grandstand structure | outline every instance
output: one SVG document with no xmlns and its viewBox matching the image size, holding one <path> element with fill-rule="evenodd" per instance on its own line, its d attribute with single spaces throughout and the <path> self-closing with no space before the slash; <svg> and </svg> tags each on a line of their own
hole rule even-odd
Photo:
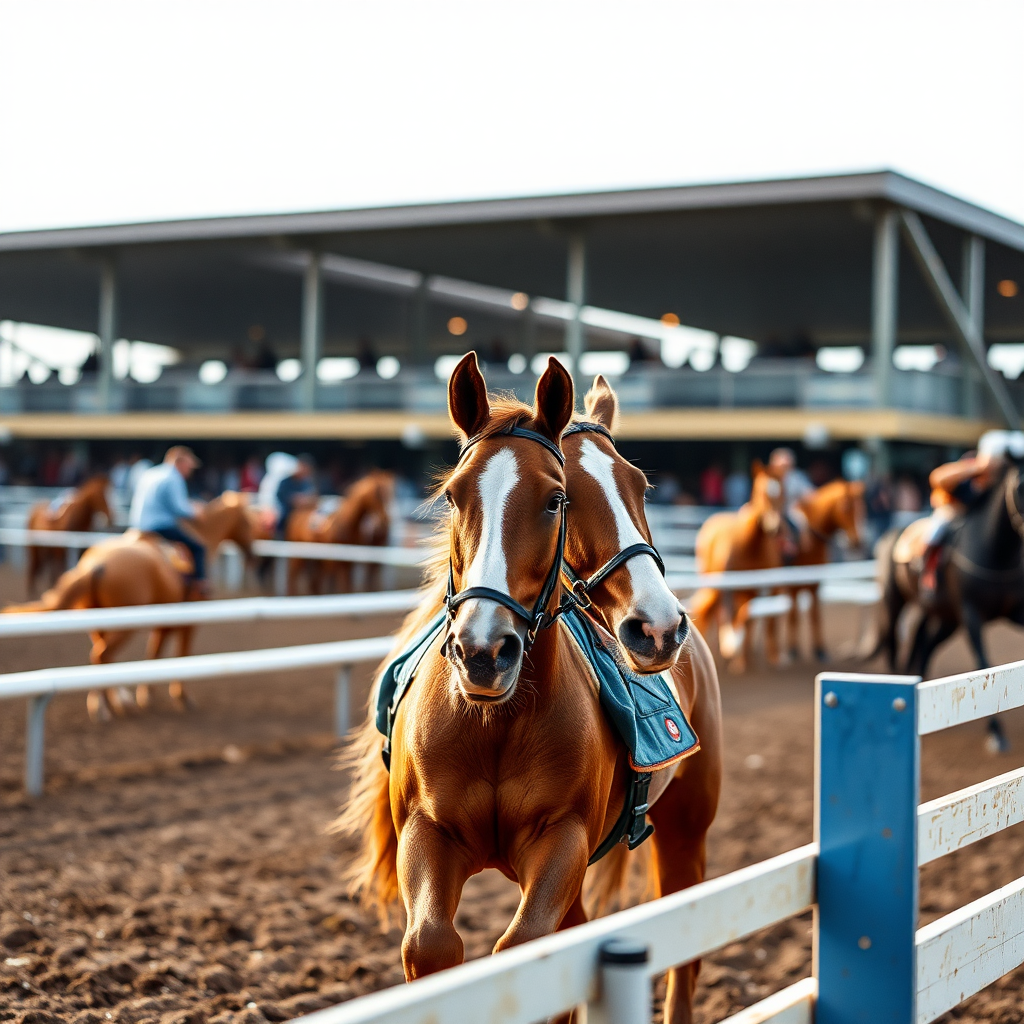
<svg viewBox="0 0 1024 1024">
<path fill-rule="evenodd" d="M 534 378 L 528 368 L 540 353 L 564 353 L 580 377 L 605 368 L 615 381 L 624 406 L 622 436 L 636 441 L 828 438 L 861 442 L 969 446 L 987 425 L 1018 423 L 1024 388 L 999 370 L 993 351 L 1013 361 L 1024 336 L 1024 226 L 891 171 L 825 177 L 64 229 L 0 234 L 0 328 L 34 324 L 96 334 L 96 353 L 82 369 L 59 375 L 10 373 L 17 335 L 0 342 L 0 430 L 12 438 L 202 438 L 285 440 L 449 438 L 444 377 L 452 358 L 473 347 L 485 357 L 490 383 L 528 395 Z M 135 374 L 125 354 L 130 340 L 172 352 L 158 377 Z"/>
</svg>

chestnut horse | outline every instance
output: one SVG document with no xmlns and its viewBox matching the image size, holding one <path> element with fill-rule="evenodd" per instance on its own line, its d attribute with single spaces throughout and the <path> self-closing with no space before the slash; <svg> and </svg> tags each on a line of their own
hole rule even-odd
<svg viewBox="0 0 1024 1024">
<path fill-rule="evenodd" d="M 38 503 L 30 510 L 26 524 L 26 529 L 50 531 L 86 531 L 90 529 L 96 516 L 102 516 L 108 526 L 113 522 L 107 500 L 108 478 L 104 473 L 91 478 L 76 490 L 68 495 L 55 509 L 50 501 Z M 27 591 L 30 597 L 35 591 L 37 576 L 48 569 L 48 582 L 51 586 L 67 566 L 67 551 L 62 548 L 30 546 L 27 550 Z"/>
<path fill-rule="evenodd" d="M 193 596 L 182 572 L 190 567 L 182 561 L 182 553 L 156 535 L 130 531 L 87 549 L 76 567 L 66 572 L 40 600 L 3 609 L 4 614 L 73 609 L 108 608 L 182 602 Z M 251 531 L 242 495 L 226 492 L 207 504 L 192 524 L 213 558 L 221 542 L 231 539 L 247 552 L 251 546 Z M 92 631 L 91 664 L 106 664 L 135 631 L 131 630 Z M 93 720 L 107 720 L 112 713 L 123 715 L 128 693 L 110 688 L 102 693 L 93 690 L 88 696 L 88 710 Z M 189 655 L 194 626 L 151 630 L 145 657 L 158 658 L 169 634 L 177 633 L 177 656 Z M 188 699 L 182 683 L 171 683 L 170 694 L 175 707 L 185 709 Z M 144 684 L 137 686 L 135 699 L 141 708 L 149 705 L 149 688 Z"/>
<path fill-rule="evenodd" d="M 602 638 L 637 672 L 672 670 L 682 704 L 701 735 L 702 751 L 653 777 L 650 794 L 659 891 L 678 889 L 703 879 L 705 834 L 716 810 L 721 770 L 721 729 L 717 679 L 707 646 L 694 634 L 651 557 L 643 506 L 646 479 L 616 453 L 607 431 L 614 417 L 614 395 L 601 380 L 587 399 L 593 429 L 566 438 L 569 457 L 564 471 L 555 445 L 572 412 L 572 379 L 554 359 L 540 379 L 533 409 L 513 401 L 489 399 L 473 353 L 460 362 L 449 382 L 449 410 L 466 443 L 459 463 L 441 488 L 451 510 L 448 551 L 420 607 L 404 624 L 398 641 L 408 640 L 433 618 L 451 593 L 446 637 L 428 651 L 393 723 L 390 777 L 381 760 L 383 742 L 371 716 L 352 746 L 357 770 L 350 801 L 338 827 L 362 842 L 362 857 L 353 870 L 353 887 L 384 910 L 400 896 L 408 913 L 402 960 L 409 980 L 461 963 L 465 949 L 452 922 L 466 879 L 485 868 L 495 867 L 520 885 L 522 902 L 495 951 L 584 921 L 583 888 L 588 862 L 619 818 L 628 774 L 626 750 L 601 713 L 586 666 L 555 612 L 563 516 L 567 559 L 606 631 Z M 697 964 L 671 972 L 667 1020 L 689 1022 Z M 594 868 L 596 888 L 608 894 L 623 885 L 624 847 L 618 846 Z M 628 556 L 605 576 L 599 572 L 613 556 Z M 565 510 L 566 494 L 579 509 Z"/>
<path fill-rule="evenodd" d="M 750 500 L 735 512 L 719 512 L 710 517 L 701 525 L 696 542 L 696 558 L 699 571 L 705 573 L 776 568 L 783 564 L 781 529 L 784 498 L 780 472 L 755 460 L 752 466 L 752 487 Z M 744 671 L 751 655 L 751 636 L 747 628 L 750 603 L 757 591 L 721 591 L 706 587 L 694 595 L 691 602 L 691 619 L 700 633 L 706 636 L 713 612 L 717 611 L 720 651 L 732 671 Z M 779 662 L 775 620 L 771 617 L 765 620 L 766 655 L 771 665 Z"/>
<path fill-rule="evenodd" d="M 829 545 L 836 534 L 843 533 L 852 548 L 860 548 L 866 514 L 863 481 L 836 480 L 816 489 L 796 502 L 796 525 L 799 531 L 798 550 L 792 564 L 805 566 L 826 564 L 829 560 Z M 799 612 L 797 599 L 799 591 L 807 591 L 810 595 L 809 617 L 814 655 L 820 662 L 826 659 L 821 619 L 818 584 L 809 584 L 787 589 L 792 600 L 788 616 L 788 635 L 790 656 L 795 660 L 799 655 Z"/>
<path fill-rule="evenodd" d="M 297 509 L 289 515 L 285 540 L 295 541 L 374 546 L 385 546 L 389 540 L 391 522 L 390 509 L 394 496 L 394 475 L 386 471 L 373 470 L 352 484 L 342 497 L 335 511 L 325 516 L 312 509 Z M 288 594 L 298 594 L 298 578 L 305 566 L 310 593 L 319 593 L 324 586 L 344 594 L 352 590 L 352 563 L 306 559 L 290 559 L 288 569 Z M 379 589 L 380 563 L 372 563 L 367 566 L 366 590 Z"/>
</svg>

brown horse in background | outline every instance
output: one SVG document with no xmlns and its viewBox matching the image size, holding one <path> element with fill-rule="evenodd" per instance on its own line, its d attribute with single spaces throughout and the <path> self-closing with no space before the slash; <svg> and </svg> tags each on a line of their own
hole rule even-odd
<svg viewBox="0 0 1024 1024">
<path fill-rule="evenodd" d="M 38 601 L 5 607 L 3 613 L 22 613 L 76 609 L 121 607 L 182 602 L 195 597 L 183 574 L 191 569 L 191 556 L 157 536 L 132 530 L 87 549 L 75 568 L 68 571 Z M 222 542 L 230 539 L 248 553 L 253 540 L 242 494 L 226 492 L 203 507 L 191 525 L 206 546 L 211 560 Z M 88 694 L 88 710 L 94 720 L 108 720 L 111 714 L 123 715 L 131 698 L 126 690 L 108 689 L 102 693 L 94 690 Z M 91 664 L 109 663 L 135 630 L 106 630 L 92 632 Z M 177 656 L 190 654 L 194 625 L 151 630 L 145 657 L 158 658 L 169 634 L 177 633 Z M 183 683 L 170 683 L 171 700 L 180 711 L 187 706 L 188 699 Z M 135 699 L 139 707 L 149 706 L 149 687 L 141 683 L 136 689 Z"/>
<path fill-rule="evenodd" d="M 401 895 L 408 916 L 402 956 L 408 980 L 461 963 L 465 949 L 452 922 L 466 879 L 485 868 L 496 868 L 521 886 L 521 906 L 494 951 L 585 921 L 583 890 L 589 859 L 619 817 L 625 793 L 627 753 L 600 710 L 590 672 L 561 621 L 535 632 L 508 606 L 486 597 L 470 597 L 455 607 L 444 643 L 429 650 L 396 716 L 390 777 L 381 760 L 382 741 L 371 716 L 352 746 L 358 774 L 340 828 L 362 841 L 363 855 L 353 871 L 353 887 L 384 910 Z M 548 573 L 559 566 L 559 516 L 568 514 L 566 552 L 580 576 L 591 576 L 610 556 L 649 534 L 642 512 L 646 479 L 601 436 L 566 439 L 570 457 L 565 470 L 542 444 L 506 433 L 516 423 L 556 443 L 572 412 L 572 379 L 554 359 L 540 379 L 533 409 L 510 400 L 491 400 L 472 353 L 456 369 L 449 383 L 449 412 L 464 438 L 474 440 L 442 487 L 451 511 L 448 560 L 439 563 L 420 608 L 405 621 L 398 644 L 416 634 L 441 608 L 449 569 L 456 593 L 479 585 L 497 589 L 528 608 L 540 599 Z M 701 732 L 702 752 L 654 775 L 649 800 L 658 840 L 655 891 L 668 892 L 701 880 L 704 869 L 704 836 L 716 809 L 721 768 L 718 680 L 708 648 L 687 626 L 679 605 L 649 557 L 643 555 L 622 566 L 592 592 L 604 638 L 636 672 L 672 670 L 682 705 Z M 665 1017 L 676 1024 L 690 1021 L 696 964 L 673 971 Z M 608 898 L 624 885 L 625 851 L 620 845 L 593 869 L 595 889 Z M 614 419 L 614 397 L 602 380 L 587 399 L 594 422 Z M 567 489 L 573 510 L 563 509 Z"/>
<path fill-rule="evenodd" d="M 394 474 L 380 470 L 374 470 L 353 483 L 342 496 L 336 509 L 326 517 L 313 509 L 297 509 L 289 515 L 285 539 L 289 541 L 375 546 L 386 546 L 390 535 L 391 519 L 390 509 L 394 498 Z M 298 579 L 305 568 L 310 593 L 320 593 L 325 589 L 345 593 L 352 591 L 352 563 L 298 558 L 288 560 L 288 594 L 298 594 Z M 380 563 L 367 563 L 365 590 L 379 589 Z"/>
<path fill-rule="evenodd" d="M 798 533 L 798 553 L 791 564 L 805 566 L 826 564 L 829 560 L 829 544 L 838 533 L 844 533 L 852 548 L 860 548 L 866 514 L 863 481 L 836 480 L 818 488 L 795 503 Z M 791 605 L 788 615 L 788 635 L 790 656 L 795 660 L 799 655 L 799 623 L 798 592 L 805 591 L 810 594 L 809 617 L 814 655 L 820 661 L 826 660 L 819 599 L 819 584 L 808 584 L 790 588 Z"/>
<path fill-rule="evenodd" d="M 32 507 L 27 517 L 26 528 L 31 530 L 76 532 L 90 530 L 95 517 L 102 516 L 107 526 L 113 522 L 107 499 L 108 477 L 103 473 L 91 478 L 64 499 L 57 509 L 53 509 L 50 502 L 41 502 Z M 67 566 L 67 550 L 63 548 L 31 546 L 27 547 L 27 592 L 30 597 L 35 593 L 37 579 L 41 573 L 45 573 L 44 583 L 53 584 Z"/>
<path fill-rule="evenodd" d="M 778 471 L 755 460 L 752 467 L 751 499 L 735 512 L 720 512 L 709 517 L 700 528 L 696 542 L 696 558 L 699 571 L 705 573 L 776 568 L 782 565 L 783 484 Z M 750 601 L 757 595 L 755 590 L 723 591 L 704 587 L 694 595 L 691 602 L 692 621 L 702 635 L 707 635 L 713 612 L 717 612 L 720 652 L 732 671 L 744 672 L 751 656 L 751 636 L 748 627 Z M 770 617 L 765 620 L 765 643 L 767 660 L 776 665 L 779 659 L 775 620 Z"/>
</svg>

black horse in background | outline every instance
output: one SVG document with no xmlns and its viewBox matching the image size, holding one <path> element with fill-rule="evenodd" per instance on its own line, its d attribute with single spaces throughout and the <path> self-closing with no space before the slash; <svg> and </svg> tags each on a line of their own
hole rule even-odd
<svg viewBox="0 0 1024 1024">
<path fill-rule="evenodd" d="M 919 588 L 919 571 L 910 564 L 896 563 L 892 557 L 898 533 L 894 530 L 879 540 L 878 555 L 884 614 L 881 648 L 887 653 L 892 670 L 925 677 L 933 652 L 962 625 L 966 628 L 979 670 L 990 667 L 982 635 L 983 624 L 1003 618 L 1024 627 L 1024 486 L 1018 466 L 1011 466 L 999 481 L 953 524 L 946 545 L 934 594 L 922 595 Z M 914 603 L 923 613 L 904 665 L 899 665 L 897 622 L 906 605 Z M 999 720 L 994 716 L 987 722 L 988 744 L 993 751 L 1005 752 L 1009 747 Z"/>
</svg>

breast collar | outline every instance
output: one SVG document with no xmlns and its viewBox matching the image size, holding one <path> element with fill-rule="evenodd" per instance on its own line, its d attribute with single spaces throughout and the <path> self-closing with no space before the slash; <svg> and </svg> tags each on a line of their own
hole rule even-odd
<svg viewBox="0 0 1024 1024">
<path fill-rule="evenodd" d="M 446 655 L 452 621 L 459 606 L 470 599 L 484 599 L 493 601 L 507 608 L 529 625 L 524 642 L 524 649 L 528 651 L 533 644 L 540 629 L 550 626 L 557 617 L 559 610 L 549 614 L 547 609 L 559 581 L 567 530 L 566 513 L 567 499 L 563 498 L 559 512 L 558 534 L 555 558 L 532 609 L 528 609 L 508 594 L 487 586 L 475 586 L 456 593 L 451 557 L 449 561 L 449 571 L 445 602 L 447 613 L 446 634 L 441 647 L 442 654 Z M 539 444 L 555 457 L 561 467 L 565 466 L 565 458 L 559 446 L 543 435 L 514 423 L 509 428 L 494 434 L 476 435 L 467 440 L 460 454 L 459 463 L 463 460 L 474 445 L 485 439 L 509 436 L 526 439 Z"/>
<path fill-rule="evenodd" d="M 585 579 L 579 576 L 563 556 L 561 565 L 562 573 L 569 582 L 573 599 L 581 608 L 588 609 L 591 605 L 590 592 L 600 585 L 609 575 L 635 557 L 642 555 L 651 555 L 663 576 L 665 572 L 664 562 L 658 551 L 652 545 L 645 543 L 637 543 L 628 546 L 614 555 L 589 577 Z M 585 433 L 593 433 L 601 435 L 615 447 L 615 442 L 610 432 L 603 425 L 589 421 L 581 421 L 569 425 L 563 432 L 562 437 Z"/>
</svg>

